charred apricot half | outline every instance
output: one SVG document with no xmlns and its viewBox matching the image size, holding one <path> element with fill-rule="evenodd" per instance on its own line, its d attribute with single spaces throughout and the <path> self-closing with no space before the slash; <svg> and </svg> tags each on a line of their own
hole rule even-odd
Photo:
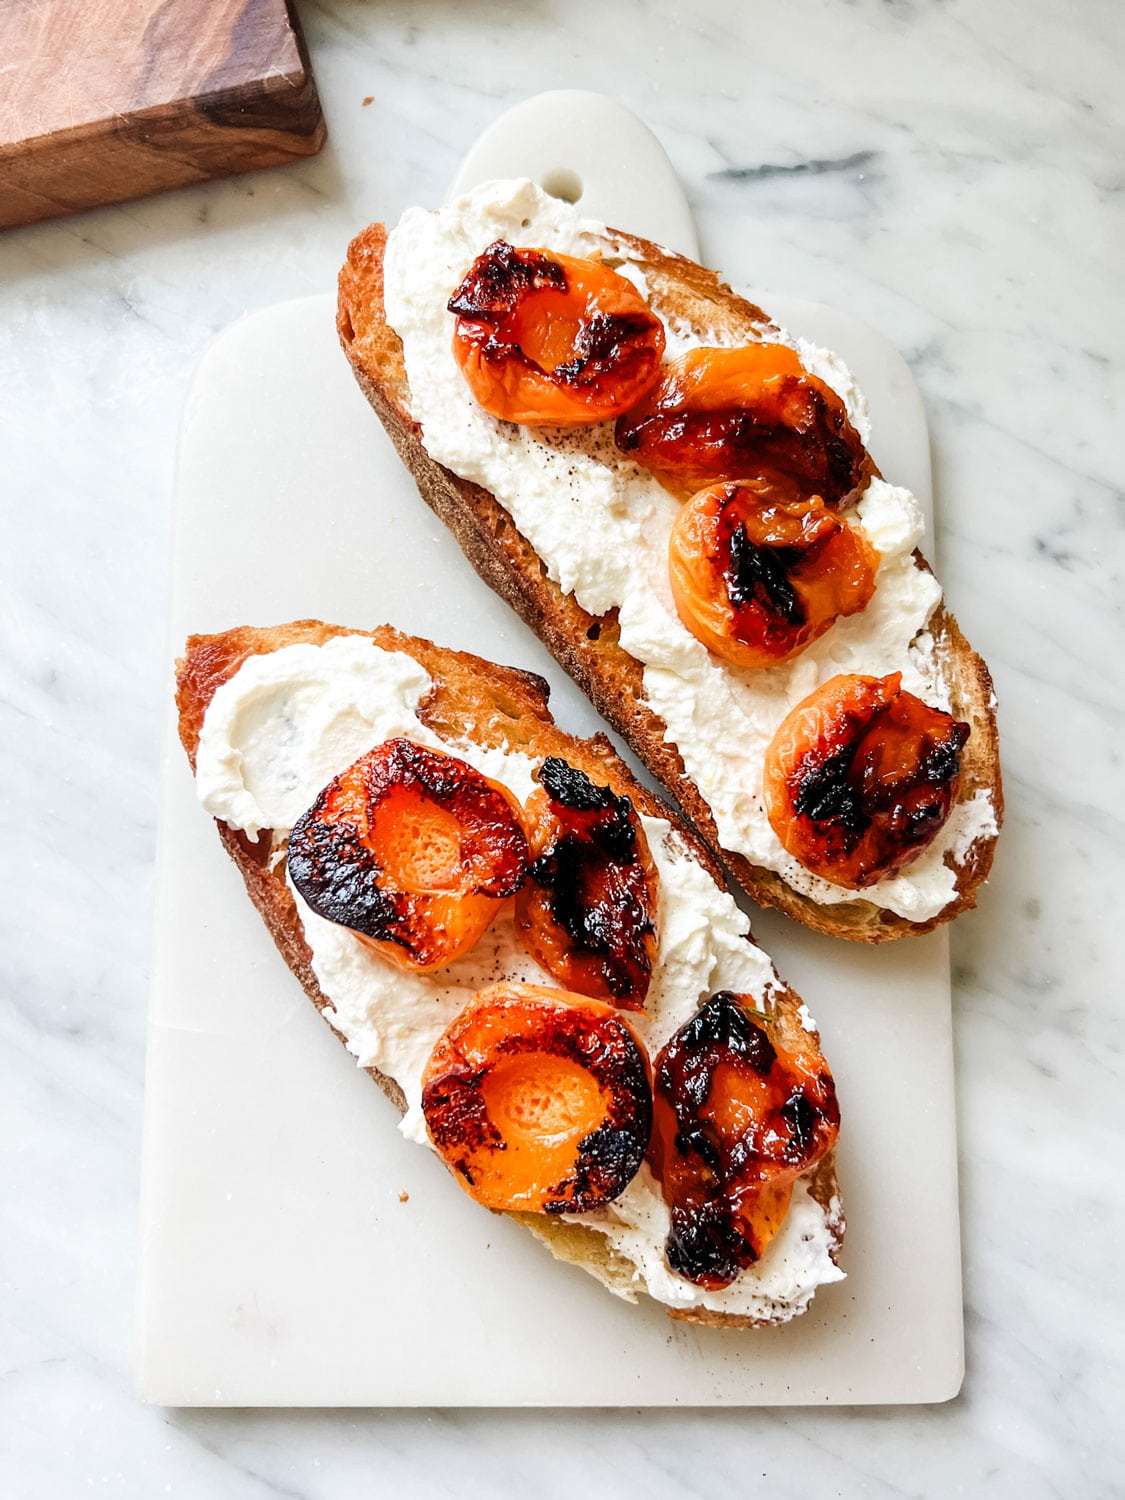
<svg viewBox="0 0 1125 1500">
<path fill-rule="evenodd" d="M 294 886 L 315 913 L 352 929 L 379 953 L 406 968 L 426 971 L 447 964 L 471 948 L 491 921 L 503 899 L 515 893 L 524 879 L 529 852 L 518 806 L 507 789 L 480 774 L 463 760 L 398 737 L 374 748 L 333 780 L 296 824 L 289 838 L 288 869 Z"/>
<path fill-rule="evenodd" d="M 531 860 L 527 879 L 516 898 L 516 921 L 528 950 L 563 987 L 637 1011 L 644 1007 L 656 954 L 657 874 L 640 821 L 630 800 L 592 782 L 588 776 L 558 757 L 548 757 L 537 774 L 541 786 L 526 806 L 531 826 Z"/>
<path fill-rule="evenodd" d="M 805 370 L 795 351 L 779 343 L 757 343 L 738 348 L 697 348 L 666 366 L 658 384 L 616 424 L 616 443 L 620 450 L 654 472 L 666 486 L 683 498 L 718 480 L 764 480 L 804 499 L 819 494 L 830 507 L 848 501 L 870 468 L 861 439 L 849 422 L 842 399 L 826 384 Z"/>
<path fill-rule="evenodd" d="M 504 982 L 481 991 L 437 1040 L 423 1077 L 422 1106 L 432 1143 L 471 1197 L 489 1208 L 555 1214 L 584 1212 L 603 1206 L 624 1191 L 642 1163 L 651 1133 L 652 1100 L 647 1061 L 643 1048 L 625 1019 L 604 1003 L 542 987 Z"/>
<path fill-rule="evenodd" d="M 836 618 L 863 610 L 874 593 L 878 554 L 860 530 L 827 509 L 819 496 L 806 501 L 785 500 L 768 486 L 732 482 L 704 488 L 680 509 L 669 542 L 670 581 L 677 611 L 685 627 L 712 652 L 733 664 L 756 668 L 790 660 L 828 630 Z"/>
<path fill-rule="evenodd" d="M 901 689 L 901 673 L 879 678 L 857 675 L 835 676 L 798 704 L 780 725 L 765 755 L 763 790 L 768 819 L 781 844 L 811 872 L 837 884 L 858 890 L 895 874 L 933 840 L 949 816 L 959 789 L 961 752 L 971 727 Z"/>
<path fill-rule="evenodd" d="M 599 423 L 627 411 L 658 378 L 665 341 L 664 329 L 634 285 L 603 263 L 532 249 L 519 249 L 498 240 L 479 256 L 447 305 L 457 318 L 452 351 L 478 403 L 492 415 L 511 422 L 549 426 Z"/>
<path fill-rule="evenodd" d="M 750 998 L 722 991 L 711 997 L 662 1049 L 655 1064 L 652 1164 L 670 1211 L 671 1226 L 665 1249 L 670 1267 L 686 1279 L 709 1290 L 724 1287 L 761 1255 L 785 1219 L 796 1179 L 818 1163 L 836 1141 L 840 1119 L 833 1080 L 813 1037 L 802 1051 L 782 1051 L 753 1017 Z"/>
</svg>

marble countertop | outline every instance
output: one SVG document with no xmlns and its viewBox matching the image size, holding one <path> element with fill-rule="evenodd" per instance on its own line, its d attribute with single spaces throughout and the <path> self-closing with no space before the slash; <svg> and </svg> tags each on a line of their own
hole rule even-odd
<svg viewBox="0 0 1125 1500">
<path fill-rule="evenodd" d="M 340 1497 L 377 1490 L 398 1496 L 590 1493 L 1109 1496 L 1125 1490 L 1125 1299 L 1115 1263 L 1125 1242 L 1122 979 L 1125 944 L 1104 895 L 1120 872 L 1122 465 L 1122 13 L 1112 1 L 781 3 L 464 5 L 328 2 L 301 6 L 331 135 L 323 156 L 294 166 L 0 236 L 0 488 L 6 512 L 0 595 L 5 924 L 0 1066 L 3 1164 L 0 1492 L 14 1496 L 128 1495 Z M 683 176 L 708 260 L 739 281 L 838 305 L 875 325 L 905 352 L 931 417 L 939 526 L 937 562 L 958 617 L 993 668 L 1001 709 L 1009 815 L 990 887 L 953 933 L 968 1374 L 959 1399 L 916 1409 L 663 1412 L 169 1412 L 142 1407 L 133 1393 L 132 1350 L 138 1171 L 159 738 L 168 666 L 164 627 L 175 437 L 192 368 L 214 334 L 247 310 L 330 286 L 346 240 L 359 224 L 441 196 L 465 148 L 499 111 L 530 93 L 566 85 L 612 92 L 651 123 Z"/>
</svg>

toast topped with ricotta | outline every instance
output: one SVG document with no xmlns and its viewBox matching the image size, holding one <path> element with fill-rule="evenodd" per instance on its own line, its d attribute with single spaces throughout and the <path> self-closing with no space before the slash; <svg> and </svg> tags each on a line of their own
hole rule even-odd
<svg viewBox="0 0 1125 1500">
<path fill-rule="evenodd" d="M 483 1205 L 512 1215 L 622 1298 L 648 1294 L 675 1317 L 738 1328 L 781 1323 L 804 1311 L 819 1286 L 842 1278 L 836 1263 L 844 1228 L 834 1169 L 838 1113 L 832 1081 L 810 1015 L 759 948 L 704 844 L 630 775 L 603 736 L 578 741 L 553 724 L 542 680 L 383 627 L 367 633 L 302 621 L 190 638 L 176 672 L 180 734 L 202 802 L 287 964 L 346 1046 L 401 1112 L 403 1134 L 437 1151 L 461 1187 Z"/>
<path fill-rule="evenodd" d="M 930 930 L 970 906 L 989 869 L 1003 808 L 994 701 L 988 670 L 963 637 L 921 552 L 922 518 L 914 496 L 883 479 L 869 453 L 866 404 L 840 359 L 791 336 L 707 270 L 658 246 L 588 220 L 526 181 L 490 183 L 436 213 L 410 209 L 392 232 L 375 224 L 354 239 L 340 276 L 338 332 L 357 379 L 430 505 L 454 532 L 477 572 L 519 612 L 666 789 L 750 896 L 828 934 L 872 943 Z"/>
</svg>

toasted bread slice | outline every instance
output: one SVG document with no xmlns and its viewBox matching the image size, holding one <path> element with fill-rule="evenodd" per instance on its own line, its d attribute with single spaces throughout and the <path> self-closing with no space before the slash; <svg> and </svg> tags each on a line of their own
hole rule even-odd
<svg viewBox="0 0 1125 1500">
<path fill-rule="evenodd" d="M 432 460 L 411 413 L 411 399 L 401 342 L 385 317 L 383 264 L 387 238 L 385 227 L 375 223 L 352 240 L 339 280 L 338 333 L 357 380 L 427 502 L 455 535 L 477 573 L 518 612 L 672 797 L 743 887 L 759 904 L 775 907 L 818 932 L 871 944 L 929 931 L 972 906 L 991 865 L 996 836 L 978 838 L 960 858 L 945 856 L 956 877 L 955 894 L 939 913 L 915 922 L 860 896 L 834 904 L 822 904 L 793 888 L 778 874 L 721 845 L 713 813 L 666 734 L 666 725 L 646 701 L 642 664 L 621 646 L 615 610 L 595 618 L 548 577 L 544 564 L 495 496 Z M 749 341 L 778 334 L 766 313 L 731 290 L 717 275 L 654 244 L 612 229 L 612 241 L 642 268 L 654 308 L 668 323 L 687 325 L 714 342 Z M 989 792 L 997 830 L 1003 811 L 994 696 L 989 673 L 942 604 L 928 625 L 949 689 L 954 715 L 969 722 L 973 730 L 963 754 L 959 802 L 969 802 L 980 789 Z"/>
<path fill-rule="evenodd" d="M 548 709 L 548 685 L 541 678 L 382 627 L 370 632 L 350 631 L 310 619 L 272 628 L 237 628 L 218 635 L 190 637 L 176 669 L 180 737 L 194 772 L 203 718 L 216 691 L 248 658 L 298 644 L 321 645 L 337 635 L 365 635 L 381 648 L 409 654 L 427 671 L 434 685 L 418 709 L 419 719 L 437 735 L 534 757 L 560 756 L 598 782 L 631 799 L 640 814 L 670 821 L 690 854 L 725 891 L 721 869 L 699 838 L 633 777 L 602 734 L 582 741 L 558 729 Z M 322 1014 L 332 1006 L 317 980 L 298 911 L 268 833 L 252 842 L 244 833 L 218 821 L 221 842 L 241 872 L 246 888 L 284 959 Z M 636 1267 L 593 1229 L 539 1215 L 512 1214 L 548 1244 L 556 1258 L 578 1264 L 612 1290 L 632 1298 L 639 1287 Z M 837 1194 L 834 1152 L 830 1152 L 805 1179 L 808 1192 L 824 1212 L 835 1262 L 845 1228 Z M 768 1031 L 775 1044 L 791 1050 L 810 1041 L 798 995 L 780 983 L 774 988 Z M 789 1320 L 798 1309 L 778 1309 L 775 1316 L 756 1318 L 702 1309 L 669 1309 L 669 1315 L 699 1323 L 737 1327 L 765 1326 Z M 366 1069 L 401 1114 L 406 1100 L 396 1081 L 375 1069 Z"/>
</svg>

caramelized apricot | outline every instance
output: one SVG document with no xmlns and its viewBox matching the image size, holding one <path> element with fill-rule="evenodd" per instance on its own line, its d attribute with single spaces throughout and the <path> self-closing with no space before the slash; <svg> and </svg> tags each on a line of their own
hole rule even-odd
<svg viewBox="0 0 1125 1500">
<path fill-rule="evenodd" d="M 894 875 L 931 843 L 947 819 L 958 794 L 961 752 L 971 727 L 902 690 L 900 672 L 881 678 L 845 674 L 832 678 L 795 707 L 778 728 L 765 756 L 763 792 L 768 820 L 785 849 L 814 874 L 842 886 L 859 889 Z"/>
<path fill-rule="evenodd" d="M 333 780 L 295 826 L 289 838 L 288 867 L 292 882 L 314 913 L 350 928 L 379 953 L 406 968 L 426 971 L 447 964 L 472 947 L 493 918 L 502 900 L 519 889 L 527 868 L 528 848 L 518 806 L 507 789 L 480 774 L 463 760 L 400 738 L 375 747 Z"/>
<path fill-rule="evenodd" d="M 549 426 L 599 423 L 627 411 L 657 379 L 665 343 L 664 329 L 634 285 L 601 262 L 530 249 L 517 249 L 499 240 L 478 257 L 447 306 L 458 317 L 452 351 L 478 403 L 492 415 L 511 422 Z"/>
<path fill-rule="evenodd" d="M 471 1197 L 491 1209 L 548 1213 L 579 1213 L 601 1207 L 619 1195 L 635 1175 L 645 1155 L 651 1131 L 652 1097 L 646 1055 L 628 1023 L 610 1006 L 569 993 L 532 985 L 501 983 L 481 991 L 439 1038 L 426 1065 L 421 1103 L 432 1143 Z"/>
<path fill-rule="evenodd" d="M 752 1017 L 750 998 L 722 991 L 710 998 L 664 1047 L 655 1063 L 653 1140 L 650 1157 L 670 1210 L 671 1226 L 665 1249 L 670 1267 L 685 1279 L 710 1290 L 726 1286 L 747 1266 L 758 1260 L 786 1217 L 795 1180 L 814 1166 L 834 1144 L 839 1129 L 839 1112 L 832 1078 L 811 1034 L 803 1051 L 781 1051 Z"/>
<path fill-rule="evenodd" d="M 526 807 L 531 823 L 531 860 L 527 879 L 516 898 L 516 923 L 531 954 L 565 988 L 633 1010 L 643 1009 L 656 954 L 657 873 L 640 822 L 630 800 L 592 782 L 586 774 L 556 757 L 547 758 L 538 773 L 540 787 Z"/>
<path fill-rule="evenodd" d="M 765 667 L 789 660 L 828 630 L 836 618 L 863 610 L 874 593 L 878 554 L 860 530 L 826 508 L 818 496 L 806 501 L 785 500 L 768 486 L 729 482 L 701 490 L 679 512 L 670 537 L 669 559 L 672 593 L 682 624 L 712 652 L 737 666 Z"/>
<path fill-rule="evenodd" d="M 831 507 L 842 505 L 857 489 L 870 467 L 861 439 L 849 422 L 843 401 L 829 386 L 805 370 L 794 350 L 779 343 L 757 343 L 738 348 L 698 348 L 667 365 L 658 384 L 616 424 L 616 443 L 620 450 L 654 472 L 668 488 L 683 498 L 718 480 L 762 480 L 804 499 L 817 494 Z"/>
</svg>

